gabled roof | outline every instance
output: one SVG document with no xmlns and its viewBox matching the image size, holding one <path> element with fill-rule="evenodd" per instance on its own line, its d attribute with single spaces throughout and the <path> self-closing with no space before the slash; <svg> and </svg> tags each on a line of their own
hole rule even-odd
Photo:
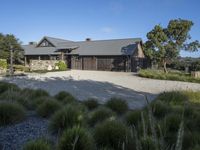
<svg viewBox="0 0 200 150">
<path fill-rule="evenodd" d="M 76 42 L 77 46 L 79 46 L 79 48 L 73 51 L 72 50 L 72 54 L 86 55 L 132 55 L 136 48 L 137 48 L 137 44 L 135 43 L 141 42 L 141 39 L 137 38 L 131 38 L 127 39 L 119 39 L 107 40 L 89 41 Z"/>
<path fill-rule="evenodd" d="M 95 56 L 100 55 L 132 55 L 137 47 L 137 43 L 139 43 L 143 40 L 141 38 L 137 38 L 119 39 L 107 40 L 87 41 L 83 41 L 75 42 L 67 40 L 49 37 L 45 36 L 39 43 L 39 44 L 44 40 L 46 40 L 52 43 L 54 47 L 39 47 L 32 45 L 27 45 L 23 46 L 23 47 L 25 51 L 25 55 L 47 55 L 58 54 L 57 51 L 63 49 L 73 49 L 71 53 L 69 54 L 86 55 L 91 55 Z"/>
<path fill-rule="evenodd" d="M 39 40 L 41 41 L 36 45 L 38 46 L 45 40 L 49 41 L 52 45 L 56 47 L 59 43 L 63 43 L 64 41 L 64 43 L 69 42 L 73 42 L 68 40 L 57 38 L 45 36 L 41 39 L 43 40 Z"/>
</svg>

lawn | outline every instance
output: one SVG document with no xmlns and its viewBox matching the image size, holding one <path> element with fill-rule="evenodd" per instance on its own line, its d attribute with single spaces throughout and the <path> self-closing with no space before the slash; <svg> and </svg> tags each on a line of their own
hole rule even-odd
<svg viewBox="0 0 200 150">
<path fill-rule="evenodd" d="M 141 77 L 156 79 L 166 80 L 179 81 L 189 82 L 200 83 L 200 78 L 196 78 L 192 77 L 191 76 L 189 73 L 185 73 L 177 71 L 169 71 L 168 73 L 164 73 L 164 71 L 162 70 L 145 69 L 144 69 L 143 69 L 139 71 L 138 75 Z"/>
<path fill-rule="evenodd" d="M 38 149 L 47 150 L 51 150 L 55 149 L 62 150 L 143 150 L 164 150 L 168 149 L 177 150 L 200 150 L 200 92 L 186 91 L 178 91 L 166 92 L 159 94 L 157 98 L 150 104 L 141 110 L 130 110 L 126 102 L 122 99 L 114 97 L 101 106 L 96 99 L 89 99 L 84 102 L 80 102 L 69 93 L 65 92 L 61 92 L 54 96 L 50 96 L 45 90 L 20 89 L 16 85 L 0 82 L 0 128 L 12 127 L 12 125 L 19 124 L 28 118 L 27 114 L 30 112 L 36 112 L 38 118 L 42 118 L 48 121 L 48 129 L 50 134 L 56 138 L 56 142 L 51 140 L 51 138 L 40 136 L 43 138 L 33 138 L 22 145 L 24 150 Z M 0 146 L 3 144 L 0 136 Z"/>
</svg>

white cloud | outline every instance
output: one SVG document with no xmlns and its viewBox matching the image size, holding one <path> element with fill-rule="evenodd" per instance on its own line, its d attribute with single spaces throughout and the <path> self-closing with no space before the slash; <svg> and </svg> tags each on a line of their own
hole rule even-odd
<svg viewBox="0 0 200 150">
<path fill-rule="evenodd" d="M 103 27 L 101 30 L 102 32 L 107 33 L 112 33 L 113 32 L 113 28 L 109 27 Z"/>
</svg>

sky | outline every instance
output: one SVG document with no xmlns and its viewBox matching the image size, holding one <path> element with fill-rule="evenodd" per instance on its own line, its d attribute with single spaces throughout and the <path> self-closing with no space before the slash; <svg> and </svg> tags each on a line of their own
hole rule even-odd
<svg viewBox="0 0 200 150">
<path fill-rule="evenodd" d="M 193 40 L 200 40 L 200 0 L 0 0 L 0 32 L 4 34 L 14 34 L 24 45 L 31 41 L 39 41 L 44 36 L 48 36 L 66 39 L 76 41 L 82 41 L 89 37 L 93 40 L 110 39 L 133 38 L 139 37 L 146 41 L 146 35 L 155 25 L 159 24 L 166 27 L 170 19 L 178 19 L 178 18 L 191 20 L 194 24 L 190 33 Z M 190 53 L 182 51 L 180 56 L 200 57 L 200 49 L 199 52 Z"/>
</svg>

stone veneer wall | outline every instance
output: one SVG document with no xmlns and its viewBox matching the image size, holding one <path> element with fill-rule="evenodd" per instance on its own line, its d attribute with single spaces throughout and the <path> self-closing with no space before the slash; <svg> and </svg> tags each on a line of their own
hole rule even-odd
<svg viewBox="0 0 200 150">
<path fill-rule="evenodd" d="M 6 69 L 4 69 L 0 68 L 0 75 L 5 74 L 6 74 Z"/>
<path fill-rule="evenodd" d="M 56 67 L 56 63 L 60 62 L 57 60 L 30 60 L 30 70 L 34 71 L 35 70 L 51 70 L 58 69 Z"/>
</svg>

